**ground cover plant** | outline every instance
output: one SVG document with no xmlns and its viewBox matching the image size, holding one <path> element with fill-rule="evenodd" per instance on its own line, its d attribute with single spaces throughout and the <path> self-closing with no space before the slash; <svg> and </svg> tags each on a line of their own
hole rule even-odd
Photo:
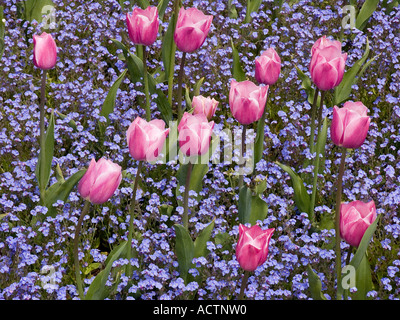
<svg viewBox="0 0 400 320">
<path fill-rule="evenodd" d="M 0 299 L 43 299 L 54 300 L 88 299 L 167 299 L 221 300 L 398 299 L 400 287 L 399 267 L 400 203 L 400 60 L 400 9 L 398 1 L 192 1 L 120 1 L 4 0 L 0 1 L 0 291 Z"/>
</svg>

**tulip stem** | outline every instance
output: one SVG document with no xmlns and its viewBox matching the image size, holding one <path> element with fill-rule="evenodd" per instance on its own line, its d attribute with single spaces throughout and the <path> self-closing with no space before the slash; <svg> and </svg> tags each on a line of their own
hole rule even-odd
<svg viewBox="0 0 400 320">
<path fill-rule="evenodd" d="M 82 281 L 80 273 L 79 257 L 78 253 L 78 249 L 80 233 L 84 217 L 87 214 L 91 204 L 90 201 L 85 201 L 84 208 L 83 208 L 79 218 L 77 224 L 75 231 L 74 242 L 74 262 L 75 266 L 76 282 L 79 295 L 80 299 L 83 300 L 84 298 L 84 293 Z"/>
<path fill-rule="evenodd" d="M 342 186 L 344 172 L 345 166 L 346 155 L 347 149 L 342 147 L 342 153 L 337 182 L 336 204 L 335 209 L 335 233 L 336 243 L 335 248 L 336 260 L 335 265 L 336 263 L 337 285 L 337 300 L 341 299 L 339 292 L 339 286 L 341 286 L 341 250 L 340 245 L 341 241 L 340 234 L 340 208 L 341 204 Z"/>
<path fill-rule="evenodd" d="M 317 87 L 315 90 L 312 108 L 312 115 L 310 127 L 311 127 L 310 140 L 310 153 L 313 154 L 314 152 L 314 147 L 315 129 L 315 125 L 317 106 L 317 102 L 318 98 L 319 90 Z"/>
<path fill-rule="evenodd" d="M 133 190 L 129 213 L 130 215 L 129 231 L 128 235 L 127 248 L 127 252 L 128 266 L 127 275 L 129 279 L 132 275 L 132 268 L 131 264 L 132 250 L 133 227 L 134 217 L 134 213 L 136 200 L 136 196 L 138 184 L 140 177 L 140 173 L 142 168 L 143 162 L 139 161 L 135 178 Z"/>
<path fill-rule="evenodd" d="M 243 300 L 244 296 L 244 292 L 247 285 L 248 280 L 250 272 L 249 271 L 245 271 L 243 277 L 241 285 L 240 293 L 238 297 L 238 300 Z"/>
<path fill-rule="evenodd" d="M 238 187 L 239 185 L 239 190 L 240 192 L 240 188 L 243 186 L 244 178 L 243 170 L 245 163 L 244 155 L 245 153 L 245 146 L 246 133 L 247 125 L 243 125 L 242 133 L 241 146 L 241 161 L 239 172 L 240 173 L 239 178 Z"/>
<path fill-rule="evenodd" d="M 318 122 L 317 137 L 319 134 L 321 126 L 322 118 L 323 103 L 325 95 L 325 91 L 321 91 L 320 106 L 318 116 Z"/>
<path fill-rule="evenodd" d="M 40 146 L 40 152 L 44 152 L 45 140 L 45 123 L 44 125 L 45 111 L 44 109 L 45 105 L 45 98 L 46 82 L 47 70 L 43 70 L 42 72 L 41 83 L 41 88 L 40 109 L 40 142 L 39 140 Z M 44 191 L 45 190 L 40 190 L 40 196 L 43 203 Z M 42 162 L 41 165 L 44 165 L 44 162 Z"/>
<path fill-rule="evenodd" d="M 184 52 L 183 51 L 182 56 L 180 67 L 178 78 L 177 98 L 178 119 L 178 123 L 181 119 L 183 114 L 182 103 L 182 88 L 184 72 L 184 67 L 186 55 L 186 52 Z"/>
<path fill-rule="evenodd" d="M 139 46 L 142 48 L 143 66 L 143 74 L 144 88 L 146 100 L 146 120 L 149 121 L 151 120 L 150 99 L 149 90 L 148 74 L 147 69 L 147 53 L 146 46 L 142 45 Z"/>
<path fill-rule="evenodd" d="M 183 225 L 187 230 L 188 228 L 188 201 L 189 197 L 190 181 L 193 164 L 189 161 L 188 165 L 187 165 L 186 184 L 185 182 L 184 201 L 184 209 L 182 221 L 183 221 Z"/>
</svg>

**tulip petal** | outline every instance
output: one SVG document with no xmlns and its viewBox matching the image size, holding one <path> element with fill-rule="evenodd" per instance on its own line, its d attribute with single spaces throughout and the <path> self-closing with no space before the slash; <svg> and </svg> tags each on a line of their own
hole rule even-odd
<svg viewBox="0 0 400 320">
<path fill-rule="evenodd" d="M 345 127 L 343 137 L 343 146 L 347 148 L 357 148 L 361 146 L 364 142 L 366 138 L 368 132 L 370 121 L 370 117 L 361 117 L 353 120 Z"/>
</svg>

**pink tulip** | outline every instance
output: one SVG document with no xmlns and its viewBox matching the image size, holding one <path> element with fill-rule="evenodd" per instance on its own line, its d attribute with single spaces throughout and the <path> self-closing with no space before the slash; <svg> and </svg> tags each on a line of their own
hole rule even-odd
<svg viewBox="0 0 400 320">
<path fill-rule="evenodd" d="M 260 119 L 264 111 L 267 98 L 268 90 L 269 86 L 256 86 L 253 82 L 246 80 L 247 81 L 238 82 L 232 79 L 231 86 L 229 96 L 229 101 L 230 109 L 233 115 L 237 121 L 244 125 L 249 124 Z"/>
<path fill-rule="evenodd" d="M 132 14 L 126 13 L 126 20 L 128 31 L 129 36 L 132 42 L 136 44 L 146 45 L 147 46 L 152 45 L 156 41 L 158 33 L 159 28 L 159 24 L 158 13 L 157 7 L 149 6 L 146 9 L 134 8 Z"/>
<path fill-rule="evenodd" d="M 239 224 L 239 238 L 236 249 L 236 258 L 243 269 L 247 271 L 254 271 L 257 267 L 261 265 L 266 261 L 268 254 L 268 250 L 269 242 L 273 233 L 275 229 L 274 228 L 263 230 L 257 225 L 255 225 L 249 228 L 242 224 Z"/>
<path fill-rule="evenodd" d="M 205 154 L 209 148 L 214 125 L 214 121 L 208 122 L 207 117 L 201 113 L 193 115 L 189 113 L 185 112 L 178 126 L 179 136 L 178 134 L 178 139 L 181 151 L 187 156 L 196 156 Z"/>
<path fill-rule="evenodd" d="M 368 132 L 370 122 L 370 118 L 367 114 L 368 108 L 361 103 L 363 102 L 346 102 L 341 109 L 334 105 L 333 113 L 333 117 L 331 125 L 331 136 L 332 140 L 336 145 L 348 148 L 359 148 L 364 142 Z"/>
<path fill-rule="evenodd" d="M 316 41 L 312 48 L 312 55 L 309 68 L 312 80 L 320 90 L 325 91 L 329 90 L 339 85 L 343 78 L 346 59 L 347 59 L 347 53 L 341 53 L 341 43 L 337 41 L 328 40 L 325 36 Z"/>
<path fill-rule="evenodd" d="M 155 119 L 148 122 L 138 116 L 130 125 L 127 131 L 127 142 L 131 156 L 135 159 L 140 161 L 144 160 L 150 162 L 156 160 L 162 150 L 166 138 L 169 132 L 169 129 L 165 129 L 165 123 L 163 120 Z"/>
<path fill-rule="evenodd" d="M 107 201 L 112 196 L 119 185 L 122 179 L 121 167 L 109 160 L 102 158 L 97 163 L 93 158 L 91 161 L 89 167 L 79 182 L 78 187 L 79 192 L 83 198 L 95 204 L 101 204 Z"/>
<path fill-rule="evenodd" d="M 342 203 L 340 207 L 340 234 L 341 238 L 345 240 L 349 244 L 354 247 L 358 247 L 366 230 L 375 220 L 377 216 L 376 209 L 374 201 L 366 203 L 357 200 L 349 203 Z"/>
<path fill-rule="evenodd" d="M 192 107 L 194 108 L 193 113 L 193 114 L 197 114 L 201 113 L 205 115 L 209 121 L 214 115 L 219 102 L 213 98 L 212 99 L 208 97 L 207 98 L 200 95 L 201 96 L 194 96 L 192 102 Z"/>
<path fill-rule="evenodd" d="M 34 50 L 33 51 L 33 61 L 35 66 L 43 70 L 51 69 L 55 66 L 57 58 L 57 47 L 55 42 L 51 34 L 46 34 L 48 33 L 44 32 L 40 35 L 33 35 Z"/>
<path fill-rule="evenodd" d="M 206 15 L 201 11 L 195 8 L 190 8 L 185 10 L 182 6 L 179 12 L 174 35 L 174 40 L 178 49 L 183 52 L 190 53 L 200 48 L 204 42 L 207 36 L 213 19 L 213 15 Z"/>
<path fill-rule="evenodd" d="M 281 69 L 281 60 L 278 54 L 273 48 L 269 48 L 268 50 L 264 51 L 260 57 L 255 60 L 255 77 L 258 83 L 266 84 L 267 85 L 271 85 L 277 82 Z"/>
</svg>

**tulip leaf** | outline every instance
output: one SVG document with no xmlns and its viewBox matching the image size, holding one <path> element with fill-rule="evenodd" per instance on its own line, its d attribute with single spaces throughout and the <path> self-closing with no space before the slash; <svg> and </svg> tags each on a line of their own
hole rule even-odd
<svg viewBox="0 0 400 320">
<path fill-rule="evenodd" d="M 38 23 L 42 22 L 43 16 L 47 14 L 49 12 L 43 9 L 53 7 L 55 7 L 53 1 L 49 0 L 26 0 L 19 3 L 18 4 L 18 8 L 19 18 L 32 22 L 35 19 Z"/>
<path fill-rule="evenodd" d="M 212 222 L 206 227 L 201 231 L 194 242 L 194 256 L 195 258 L 202 257 L 206 256 L 207 248 L 207 243 L 209 240 L 211 236 L 211 234 L 214 228 L 215 222 L 215 217 Z"/>
<path fill-rule="evenodd" d="M 106 117 L 108 121 L 109 119 L 109 114 L 113 112 L 114 110 L 115 102 L 118 89 L 119 88 L 121 83 L 124 79 L 128 69 L 125 69 L 119 76 L 113 84 L 110 89 L 103 103 L 102 107 L 100 111 L 100 116 Z"/>
<path fill-rule="evenodd" d="M 322 284 L 320 279 L 316 273 L 313 270 L 310 265 L 308 265 L 307 270 L 308 275 L 309 287 L 311 295 L 314 300 L 326 300 L 326 298 L 322 293 Z"/>
<path fill-rule="evenodd" d="M 267 217 L 268 213 L 268 206 L 266 202 L 262 199 L 261 199 L 260 195 L 253 195 L 251 199 L 251 211 L 250 215 L 249 222 L 252 225 L 256 225 L 256 224 L 258 220 L 262 221 Z"/>
<path fill-rule="evenodd" d="M 78 131 L 76 122 L 72 119 L 68 122 L 68 124 L 74 131 Z M 57 115 L 63 120 L 67 117 L 67 116 L 57 111 L 56 110 Z"/>
<path fill-rule="evenodd" d="M 3 21 L 3 17 L 4 19 L 3 13 L 4 9 L 3 6 L 0 6 L 0 60 L 4 52 L 5 48 L 5 44 L 4 40 L 5 34 L 5 24 Z"/>
<path fill-rule="evenodd" d="M 49 182 L 51 170 L 51 166 L 53 157 L 54 149 L 54 114 L 53 110 L 50 117 L 49 124 L 47 130 L 45 134 L 45 141 L 44 145 L 40 151 L 37 164 L 35 174 L 36 172 L 36 177 L 38 181 L 40 193 L 44 195 L 45 190 Z"/>
<path fill-rule="evenodd" d="M 169 0 L 160 0 L 157 6 L 159 18 L 161 20 L 163 20 L 164 15 L 166 10 L 168 6 Z"/>
<path fill-rule="evenodd" d="M 258 120 L 257 125 L 257 129 L 256 136 L 254 144 L 254 168 L 256 165 L 262 158 L 263 153 L 264 149 L 264 135 L 265 121 L 265 117 L 264 115 Z M 267 107 L 266 105 L 265 108 Z M 265 114 L 265 109 L 264 112 Z"/>
<path fill-rule="evenodd" d="M 111 251 L 107 258 L 105 262 L 105 268 L 97 274 L 97 275 L 90 285 L 84 300 L 104 300 L 109 294 L 112 288 L 106 285 L 109 275 L 111 271 L 113 262 L 118 259 L 123 257 L 126 251 L 127 241 L 123 241 L 116 247 Z"/>
<path fill-rule="evenodd" d="M 245 21 L 243 22 L 248 23 L 251 21 L 251 13 L 256 12 L 258 11 L 261 4 L 262 0 L 247 0 L 247 4 L 245 20 Z"/>
<path fill-rule="evenodd" d="M 337 105 L 348 99 L 350 95 L 352 89 L 352 85 L 356 83 L 356 77 L 359 71 L 366 60 L 368 56 L 370 51 L 368 37 L 366 41 L 366 48 L 363 55 L 359 60 L 355 62 L 353 66 L 345 72 L 342 80 L 340 84 L 335 88 L 334 93 L 334 99 L 335 105 Z"/>
<path fill-rule="evenodd" d="M 351 294 L 352 300 L 365 300 L 367 297 L 367 293 L 372 290 L 373 290 L 373 285 L 370 265 L 366 254 L 365 253 L 356 271 L 356 286 L 357 290 L 355 293 Z"/>
<path fill-rule="evenodd" d="M 295 65 L 299 79 L 302 81 L 302 84 L 301 84 L 304 90 L 306 91 L 307 97 L 309 104 L 313 104 L 315 90 L 312 85 L 312 83 L 310 79 L 299 67 Z M 320 96 L 318 96 L 317 105 L 320 105 Z"/>
<path fill-rule="evenodd" d="M 198 194 L 203 188 L 203 179 L 209 170 L 209 168 L 208 164 L 196 163 L 197 164 L 192 164 L 192 172 L 191 170 L 189 189 L 194 191 Z M 188 164 L 182 164 L 178 170 L 176 176 L 178 181 L 181 186 L 185 186 L 186 180 Z"/>
<path fill-rule="evenodd" d="M 232 74 L 234 79 L 239 82 L 242 81 L 246 80 L 246 75 L 241 64 L 239 53 L 237 49 L 236 49 L 232 40 L 231 39 L 231 43 L 233 59 Z"/>
<path fill-rule="evenodd" d="M 185 284 L 187 281 L 188 272 L 191 267 L 194 256 L 194 244 L 187 229 L 180 225 L 175 223 L 174 227 L 176 236 L 175 251 L 177 257 L 178 263 L 178 267 L 181 278 L 184 280 Z"/>
<path fill-rule="evenodd" d="M 242 186 L 239 192 L 238 211 L 239 223 L 244 224 L 249 223 L 251 219 L 252 203 L 252 197 L 251 190 L 245 186 Z"/>
<path fill-rule="evenodd" d="M 47 214 L 53 217 L 56 215 L 56 211 L 53 205 L 56 201 L 61 200 L 65 202 L 68 200 L 69 195 L 74 187 L 80 180 L 86 171 L 88 169 L 81 169 L 72 175 L 71 177 L 64 181 L 60 180 L 55 183 L 48 188 L 45 193 L 45 201 L 44 205 L 49 209 Z"/>
<path fill-rule="evenodd" d="M 302 212 L 308 213 L 309 217 L 309 219 L 311 219 L 310 214 L 310 204 L 311 202 L 310 197 L 304 185 L 303 181 L 298 174 L 294 172 L 291 168 L 276 161 L 275 163 L 281 167 L 284 171 L 288 173 L 291 179 L 293 188 L 294 190 L 294 200 L 296 205 L 298 209 Z"/>
<path fill-rule="evenodd" d="M 376 9 L 379 3 L 379 0 L 366 0 L 360 10 L 357 16 L 356 21 L 356 28 L 360 30 L 363 30 L 367 24 L 368 20 Z"/>
<path fill-rule="evenodd" d="M 162 46 L 162 59 L 166 75 L 169 76 L 171 71 L 172 72 L 174 71 L 170 68 L 174 68 L 175 62 L 175 58 L 176 46 L 174 40 L 174 33 L 176 21 L 176 18 L 174 13 L 172 13 L 168 27 L 163 39 Z"/>
</svg>

